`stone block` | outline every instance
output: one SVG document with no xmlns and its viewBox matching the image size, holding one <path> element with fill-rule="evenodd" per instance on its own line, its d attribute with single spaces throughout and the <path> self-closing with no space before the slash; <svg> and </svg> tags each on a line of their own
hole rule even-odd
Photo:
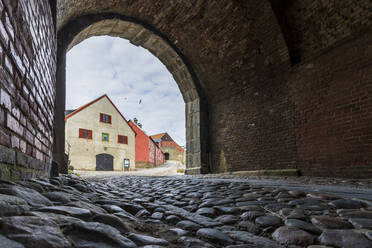
<svg viewBox="0 0 372 248">
<path fill-rule="evenodd" d="M 0 145 L 0 163 L 5 164 L 15 164 L 16 160 L 16 154 L 14 150 L 7 147 L 3 146 Z"/>
<path fill-rule="evenodd" d="M 10 96 L 5 90 L 1 89 L 0 92 L 0 104 L 6 109 L 10 112 L 11 112 L 12 108 L 12 102 Z"/>
<path fill-rule="evenodd" d="M 24 153 L 20 151 L 16 151 L 16 163 L 17 165 L 22 167 L 25 168 L 29 168 L 30 166 L 29 167 L 30 161 L 30 157 L 29 157 Z"/>
</svg>

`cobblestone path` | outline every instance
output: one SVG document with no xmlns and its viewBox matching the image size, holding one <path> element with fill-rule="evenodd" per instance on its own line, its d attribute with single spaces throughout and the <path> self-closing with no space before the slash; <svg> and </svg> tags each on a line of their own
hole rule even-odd
<svg viewBox="0 0 372 248">
<path fill-rule="evenodd" d="M 311 189 L 295 190 L 273 184 L 261 185 L 257 182 L 246 180 L 203 179 L 185 176 L 171 177 L 147 177 L 125 176 L 109 178 L 92 178 L 88 181 L 72 176 L 62 176 L 57 178 L 47 179 L 35 179 L 18 183 L 0 182 L 0 247 L 82 247 L 86 248 L 135 247 L 194 247 L 265 248 L 288 247 L 324 248 L 329 247 L 360 248 L 372 248 L 372 201 L 354 198 L 344 198 L 340 195 L 315 192 Z"/>
<path fill-rule="evenodd" d="M 77 170 L 73 171 L 76 172 L 82 176 L 84 178 L 108 178 L 120 176 L 129 176 L 127 175 L 134 176 L 169 176 L 182 175 L 183 173 L 182 174 L 177 172 L 177 169 L 183 169 L 184 172 L 185 166 L 183 165 L 177 161 L 168 161 L 164 164 L 153 168 L 143 169 L 136 169 L 136 171 L 81 171 Z"/>
</svg>

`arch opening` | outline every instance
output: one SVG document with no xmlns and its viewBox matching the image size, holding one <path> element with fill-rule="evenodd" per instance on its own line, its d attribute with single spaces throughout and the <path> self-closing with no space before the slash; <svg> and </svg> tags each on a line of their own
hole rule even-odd
<svg viewBox="0 0 372 248">
<path fill-rule="evenodd" d="M 99 15 L 93 15 L 83 16 L 67 24 L 58 31 L 58 38 L 57 75 L 55 128 L 56 136 L 61 137 L 55 141 L 53 152 L 54 157 L 59 166 L 60 172 L 65 173 L 67 170 L 63 157 L 65 137 L 64 136 L 64 127 L 63 116 L 66 99 L 66 53 L 73 47 L 88 38 L 95 36 L 101 36 L 105 35 L 115 37 L 119 37 L 128 40 L 134 45 L 143 47 L 149 51 L 161 61 L 172 75 L 178 86 L 185 102 L 186 122 L 186 149 L 187 147 L 186 163 L 187 173 L 205 173 L 209 172 L 209 167 L 207 163 L 208 152 L 207 151 L 207 142 L 208 138 L 207 129 L 208 114 L 207 102 L 199 83 L 198 78 L 180 51 L 164 36 L 148 25 L 141 23 L 126 17 L 115 14 L 101 14 Z"/>
</svg>

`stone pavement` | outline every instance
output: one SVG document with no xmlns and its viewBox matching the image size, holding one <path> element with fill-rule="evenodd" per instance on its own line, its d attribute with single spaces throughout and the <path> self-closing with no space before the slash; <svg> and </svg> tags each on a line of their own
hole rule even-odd
<svg viewBox="0 0 372 248">
<path fill-rule="evenodd" d="M 278 180 L 260 180 L 232 178 L 227 179 L 219 178 L 182 176 L 166 177 L 141 177 L 135 176 L 97 177 L 83 180 L 75 176 L 61 176 L 56 178 L 46 179 L 35 179 L 24 182 L 14 183 L 0 181 L 0 247 L 49 247 L 90 247 L 94 248 L 127 247 L 195 247 L 264 248 L 289 247 L 324 248 L 328 247 L 351 248 L 372 248 L 372 201 L 367 199 L 372 190 L 341 187 L 339 191 L 336 186 L 318 185 L 307 186 L 303 184 Z M 351 197 L 355 194 L 358 198 Z"/>
<path fill-rule="evenodd" d="M 168 160 L 165 164 L 156 167 L 150 168 L 138 168 L 134 171 L 90 171 L 74 170 L 74 172 L 78 173 L 84 178 L 96 178 L 94 177 L 103 178 L 107 178 L 121 176 L 129 176 L 127 175 L 136 176 L 169 176 L 182 175 L 185 173 L 179 173 L 177 169 L 181 169 L 181 171 L 185 171 L 185 165 L 184 165 L 177 161 Z"/>
</svg>

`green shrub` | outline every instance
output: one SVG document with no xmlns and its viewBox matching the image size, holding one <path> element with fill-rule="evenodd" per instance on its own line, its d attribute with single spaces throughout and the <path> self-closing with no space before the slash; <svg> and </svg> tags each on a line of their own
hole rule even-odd
<svg viewBox="0 0 372 248">
<path fill-rule="evenodd" d="M 69 168 L 68 170 L 68 174 L 73 174 L 79 177 L 81 177 L 81 174 L 74 172 L 72 172 L 74 171 Z"/>
</svg>

